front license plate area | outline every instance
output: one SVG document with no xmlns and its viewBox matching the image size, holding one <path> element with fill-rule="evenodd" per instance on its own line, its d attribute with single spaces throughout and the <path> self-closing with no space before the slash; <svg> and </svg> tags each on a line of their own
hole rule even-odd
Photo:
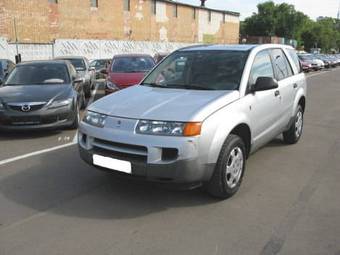
<svg viewBox="0 0 340 255">
<path fill-rule="evenodd" d="M 113 170 L 126 173 L 129 174 L 133 173 L 132 172 L 131 162 L 122 160 L 120 160 L 95 154 L 94 156 L 93 154 L 93 163 L 94 165 L 102 167 Z"/>
</svg>

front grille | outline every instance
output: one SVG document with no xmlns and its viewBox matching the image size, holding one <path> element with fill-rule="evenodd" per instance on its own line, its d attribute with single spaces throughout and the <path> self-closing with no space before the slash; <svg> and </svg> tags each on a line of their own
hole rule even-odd
<svg viewBox="0 0 340 255">
<path fill-rule="evenodd" d="M 147 159 L 147 148 L 144 146 L 135 145 L 113 142 L 95 138 L 92 143 L 92 144 L 94 151 L 101 154 L 119 159 L 131 161 L 135 161 L 139 162 L 146 163 Z"/>
<path fill-rule="evenodd" d="M 47 103 L 43 102 L 41 103 L 26 103 L 28 104 L 22 103 L 8 103 L 7 106 L 12 110 L 22 112 L 30 112 L 39 110 L 43 108 L 43 106 Z M 26 111 L 23 111 L 22 107 L 24 106 L 29 106 L 30 109 Z"/>
<path fill-rule="evenodd" d="M 39 116 L 21 116 L 19 117 L 11 117 L 10 119 L 10 123 L 13 125 L 39 125 L 41 122 L 41 120 Z"/>
</svg>

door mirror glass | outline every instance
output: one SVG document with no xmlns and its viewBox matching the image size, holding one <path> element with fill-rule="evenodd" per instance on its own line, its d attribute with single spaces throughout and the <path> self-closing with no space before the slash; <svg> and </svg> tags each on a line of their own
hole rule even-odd
<svg viewBox="0 0 340 255">
<path fill-rule="evenodd" d="M 252 92 L 261 91 L 269 90 L 278 88 L 278 83 L 274 78 L 270 77 L 258 77 L 256 81 L 255 85 L 252 86 Z"/>
</svg>

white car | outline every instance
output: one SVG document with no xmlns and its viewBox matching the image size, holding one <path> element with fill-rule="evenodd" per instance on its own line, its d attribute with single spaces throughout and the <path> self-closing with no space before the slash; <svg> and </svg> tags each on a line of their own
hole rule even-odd
<svg viewBox="0 0 340 255">
<path fill-rule="evenodd" d="M 244 173 L 246 160 L 250 154 L 282 133 L 284 141 L 289 144 L 297 143 L 302 134 L 306 97 L 306 78 L 300 67 L 299 60 L 293 47 L 281 45 L 204 45 L 180 49 L 171 54 L 150 72 L 140 84 L 117 92 L 101 99 L 90 105 L 79 128 L 79 148 L 81 157 L 88 163 L 99 168 L 126 175 L 163 183 L 203 185 L 210 194 L 222 198 L 230 197 L 239 189 Z"/>
</svg>

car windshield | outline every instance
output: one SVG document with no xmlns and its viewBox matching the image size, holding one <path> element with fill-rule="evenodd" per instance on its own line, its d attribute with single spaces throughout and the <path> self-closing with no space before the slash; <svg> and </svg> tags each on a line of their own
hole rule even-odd
<svg viewBox="0 0 340 255">
<path fill-rule="evenodd" d="M 151 72 L 143 82 L 142 85 L 169 88 L 208 90 L 238 90 L 246 60 L 248 56 L 248 51 L 210 51 L 181 51 L 173 53 Z"/>
<path fill-rule="evenodd" d="M 129 56 L 127 57 L 118 57 L 114 58 L 112 63 L 111 70 L 114 73 L 127 73 L 140 72 L 144 72 L 148 71 L 153 68 L 154 64 L 153 58 L 149 57 L 133 57 Z"/>
<path fill-rule="evenodd" d="M 86 70 L 86 66 L 84 60 L 82 59 L 64 59 L 70 61 L 73 66 L 74 66 L 77 71 L 82 71 Z"/>
<path fill-rule="evenodd" d="M 313 57 L 309 55 L 299 55 L 299 57 L 300 59 L 305 61 L 308 60 L 313 60 Z"/>
<path fill-rule="evenodd" d="M 61 64 L 28 64 L 24 65 L 18 66 L 11 72 L 5 84 L 6 86 L 15 85 L 49 85 L 62 84 L 69 83 L 69 78 L 67 69 L 65 65 Z"/>
</svg>

